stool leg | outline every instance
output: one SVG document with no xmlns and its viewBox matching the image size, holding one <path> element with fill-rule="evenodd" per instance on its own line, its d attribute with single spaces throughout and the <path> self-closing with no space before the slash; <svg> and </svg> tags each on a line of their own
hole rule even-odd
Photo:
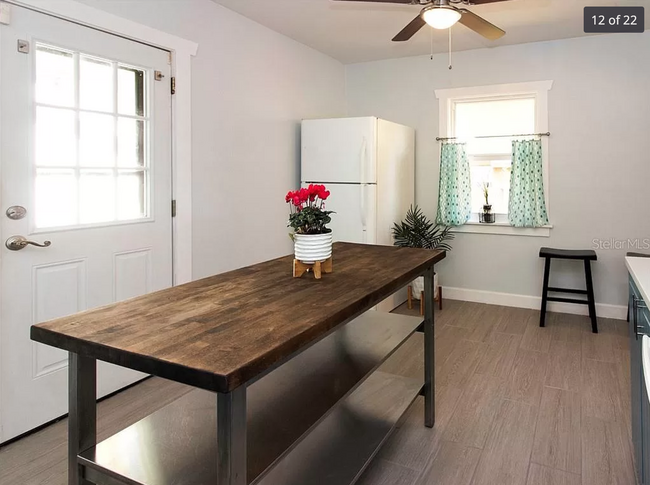
<svg viewBox="0 0 650 485">
<path fill-rule="evenodd" d="M 594 292 L 593 285 L 591 269 L 591 260 L 584 260 L 586 284 L 588 295 L 588 299 L 589 315 L 591 319 L 592 325 L 592 329 L 593 333 L 598 333 L 597 318 L 596 313 Z"/>
<path fill-rule="evenodd" d="M 407 293 L 408 309 L 412 309 L 412 296 L 413 298 L 412 291 L 412 286 L 409 285 L 407 289 Z"/>
<path fill-rule="evenodd" d="M 421 292 L 420 301 L 420 315 L 422 316 L 424 315 L 425 307 L 425 292 L 423 291 Z"/>
<path fill-rule="evenodd" d="M 440 285 L 438 288 L 439 310 L 441 311 L 442 309 L 442 288 Z"/>
<path fill-rule="evenodd" d="M 545 266 L 543 282 L 542 298 L 540 316 L 540 327 L 545 327 L 545 321 L 547 301 L 548 286 L 550 273 L 551 259 L 549 258 L 545 258 Z"/>
</svg>

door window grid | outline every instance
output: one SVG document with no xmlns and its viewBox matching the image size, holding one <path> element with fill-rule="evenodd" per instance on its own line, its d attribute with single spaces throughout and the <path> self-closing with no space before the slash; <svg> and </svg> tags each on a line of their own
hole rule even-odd
<svg viewBox="0 0 650 485">
<path fill-rule="evenodd" d="M 124 222 L 150 217 L 150 179 L 149 146 L 150 116 L 147 98 L 149 75 L 147 71 L 109 60 L 40 43 L 36 47 L 36 114 L 35 191 L 36 213 L 35 224 L 37 229 Z"/>
</svg>

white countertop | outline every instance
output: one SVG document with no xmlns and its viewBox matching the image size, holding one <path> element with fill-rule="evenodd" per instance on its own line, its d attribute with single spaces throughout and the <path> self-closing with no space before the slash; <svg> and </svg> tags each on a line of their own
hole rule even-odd
<svg viewBox="0 0 650 485">
<path fill-rule="evenodd" d="M 645 302 L 650 305 L 650 258 L 626 257 L 625 259 L 628 270 L 630 274 Z"/>
</svg>

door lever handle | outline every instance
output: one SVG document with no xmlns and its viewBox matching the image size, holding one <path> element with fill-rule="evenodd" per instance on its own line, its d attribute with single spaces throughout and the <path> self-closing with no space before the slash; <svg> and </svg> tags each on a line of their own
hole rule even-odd
<svg viewBox="0 0 650 485">
<path fill-rule="evenodd" d="M 36 242 L 27 240 L 24 236 L 12 236 L 6 240 L 5 245 L 9 250 L 16 251 L 24 249 L 26 246 L 31 245 L 38 247 L 48 247 L 51 245 L 51 241 L 44 241 L 42 245 Z"/>
</svg>

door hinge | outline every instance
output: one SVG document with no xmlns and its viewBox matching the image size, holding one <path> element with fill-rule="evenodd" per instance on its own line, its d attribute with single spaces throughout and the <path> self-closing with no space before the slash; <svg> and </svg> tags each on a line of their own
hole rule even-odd
<svg viewBox="0 0 650 485">
<path fill-rule="evenodd" d="M 25 54 L 29 54 L 30 50 L 30 45 L 28 41 L 19 39 L 17 42 L 17 52 Z"/>
<path fill-rule="evenodd" d="M 10 25 L 11 21 L 11 5 L 8 5 L 10 4 L 4 2 L 0 2 L 0 24 L 6 25 Z"/>
<path fill-rule="evenodd" d="M 172 200 L 171 203 L 171 209 L 172 217 L 176 217 L 176 200 Z"/>
<path fill-rule="evenodd" d="M 175 77 L 171 77 L 171 93 L 172 95 L 176 94 L 176 79 Z"/>
</svg>

